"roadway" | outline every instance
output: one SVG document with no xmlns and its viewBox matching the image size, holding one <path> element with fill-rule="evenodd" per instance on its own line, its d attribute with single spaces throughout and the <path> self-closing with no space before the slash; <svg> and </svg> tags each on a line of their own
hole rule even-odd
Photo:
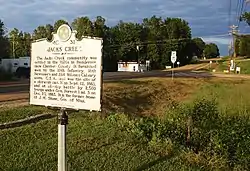
<svg viewBox="0 0 250 171">
<path fill-rule="evenodd" d="M 120 80 L 125 79 L 141 78 L 150 77 L 171 77 L 172 75 L 171 71 L 152 71 L 148 72 L 142 72 L 144 73 L 138 72 L 105 72 L 103 78 L 104 82 Z M 3 82 L 1 83 L 0 81 L 0 94 L 10 93 L 21 92 L 29 91 L 29 80 L 22 80 L 24 81 Z M 188 71 L 183 72 L 183 70 L 179 71 L 177 70 L 175 71 L 174 72 L 174 76 L 177 77 L 195 77 L 193 78 L 202 77 L 207 77 L 211 75 L 212 74 L 207 73 L 203 73 L 187 72 Z"/>
<path fill-rule="evenodd" d="M 29 80 L 22 80 L 24 81 L 12 82 L 0 82 L 0 103 L 8 101 L 13 101 L 26 99 L 26 102 L 29 97 Z M 138 78 L 153 77 L 172 77 L 172 73 L 171 69 L 166 71 L 151 71 L 142 73 L 140 72 L 105 72 L 103 78 L 104 82 L 117 81 L 117 80 L 128 79 Z M 241 78 L 246 78 L 250 79 L 250 76 L 239 75 L 223 74 L 217 74 L 205 72 L 192 72 L 193 68 L 183 68 L 179 70 L 177 68 L 174 72 L 174 77 L 183 78 L 206 78 L 211 77 L 236 78 L 234 77 Z M 195 68 L 198 66 L 194 66 Z"/>
</svg>

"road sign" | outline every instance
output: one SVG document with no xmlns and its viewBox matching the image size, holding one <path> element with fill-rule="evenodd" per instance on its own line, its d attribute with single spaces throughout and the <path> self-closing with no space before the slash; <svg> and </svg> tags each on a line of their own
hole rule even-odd
<svg viewBox="0 0 250 171">
<path fill-rule="evenodd" d="M 174 73 L 174 69 L 173 71 L 174 67 L 174 63 L 176 62 L 177 58 L 176 51 L 172 51 L 171 54 L 171 61 L 173 64 L 172 75 L 172 79 L 173 81 Z"/>
<path fill-rule="evenodd" d="M 62 24 L 58 29 L 56 34 L 53 34 L 53 42 L 48 42 L 47 39 L 43 39 L 33 42 L 31 46 L 31 66 L 30 89 L 30 104 L 57 107 L 61 107 L 61 113 L 58 125 L 58 171 L 63 171 L 67 170 L 66 147 L 66 126 L 68 123 L 68 117 L 65 109 L 80 109 L 100 111 L 101 107 L 102 74 L 102 38 L 84 37 L 79 42 L 76 38 L 76 31 L 72 31 L 68 25 Z"/>
<path fill-rule="evenodd" d="M 54 37 L 52 42 L 49 42 L 45 39 L 39 40 L 32 43 L 31 64 L 30 98 L 30 104 L 57 107 L 76 109 L 82 109 L 94 111 L 101 111 L 101 95 L 102 73 L 101 69 L 102 51 L 102 39 L 85 37 L 79 41 L 76 38 L 76 32 L 71 30 L 69 26 L 64 24 L 58 28 L 57 33 L 53 35 Z"/>
<path fill-rule="evenodd" d="M 171 62 L 174 64 L 176 62 L 177 58 L 176 51 L 172 51 L 171 54 Z"/>
</svg>

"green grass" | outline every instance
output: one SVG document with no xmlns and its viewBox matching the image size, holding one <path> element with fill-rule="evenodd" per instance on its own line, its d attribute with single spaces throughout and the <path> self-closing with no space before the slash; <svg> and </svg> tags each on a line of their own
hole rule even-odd
<svg viewBox="0 0 250 171">
<path fill-rule="evenodd" d="M 111 123 L 96 116 L 87 116 L 87 113 L 70 114 L 67 134 L 68 158 L 68 167 L 72 170 L 108 170 L 164 170 L 185 170 L 193 168 L 186 164 L 179 158 L 177 154 L 172 157 L 159 155 L 149 149 L 147 145 L 135 141 L 128 132 L 125 131 L 118 128 L 116 124 Z M 19 128 L 5 130 L 1 130 L 0 133 L 1 140 L 0 151 L 1 160 L 0 165 L 0 170 L 19 170 L 31 171 L 38 170 L 57 170 L 57 124 L 55 119 L 48 119 L 33 125 L 24 126 Z"/>
<path fill-rule="evenodd" d="M 125 129 L 126 124 L 121 126 L 116 122 L 110 122 L 110 117 L 107 119 L 101 119 L 99 113 L 78 112 L 69 115 L 69 122 L 67 130 L 68 166 L 70 170 L 100 170 L 104 171 L 115 170 L 174 170 L 208 170 L 205 164 L 211 162 L 215 163 L 212 170 L 222 170 L 219 163 L 225 160 L 216 155 L 211 158 L 202 158 L 200 154 L 196 154 L 180 147 L 171 146 L 172 153 L 165 154 L 159 153 L 142 140 L 135 139 L 133 135 Z M 18 128 L 0 130 L 0 170 L 19 170 L 31 171 L 38 170 L 57 170 L 57 122 L 56 118 L 41 121 L 35 124 L 26 125 Z M 198 80 L 201 84 L 195 83 L 198 91 L 192 93 L 186 100 L 180 100 L 183 102 L 192 103 L 194 99 L 204 97 L 207 99 L 215 99 L 218 101 L 220 113 L 224 116 L 235 115 L 249 115 L 250 105 L 250 96 L 246 93 L 250 91 L 249 81 L 226 79 L 214 79 Z M 44 112 L 46 108 L 40 107 L 21 107 L 23 108 L 1 109 L 1 122 L 9 121 L 23 118 L 32 115 Z M 180 87 L 186 87 L 186 91 L 190 91 L 189 82 L 186 80 L 182 82 L 177 82 L 179 86 L 176 89 L 176 93 L 180 93 Z M 139 82 L 125 81 L 128 87 L 134 85 L 137 91 Z M 171 88 L 177 85 L 169 82 L 167 87 Z M 118 83 L 113 86 L 118 87 L 117 91 L 121 88 Z M 182 92 L 179 96 L 186 95 L 181 88 Z M 193 80 L 189 80 L 190 84 L 194 85 Z M 110 93 L 114 90 L 109 85 Z M 161 148 L 160 151 L 166 151 L 166 148 Z M 126 119 L 122 124 L 127 123 Z M 152 88 L 157 86 L 153 84 Z M 157 97 L 159 99 L 160 93 Z"/>
<path fill-rule="evenodd" d="M 237 113 L 241 115 L 244 115 L 249 114 L 250 108 L 250 97 L 248 93 L 246 92 L 250 92 L 250 82 L 249 80 L 225 79 L 223 80 L 219 79 L 215 79 L 208 82 L 199 88 L 199 90 L 194 93 L 190 99 L 191 103 L 195 98 L 201 98 L 203 97 L 207 99 L 214 99 L 218 102 L 219 108 L 220 109 L 222 113 L 229 115 L 231 113 Z"/>
<path fill-rule="evenodd" d="M 4 123 L 17 120 L 26 118 L 27 117 L 33 116 L 47 112 L 49 112 L 49 110 L 47 110 L 43 107 L 35 106 L 25 106 L 27 107 L 23 107 L 17 108 L 19 107 L 11 108 L 1 108 L 0 111 L 0 123 Z"/>
<path fill-rule="evenodd" d="M 236 60 L 236 66 L 242 67 L 241 68 L 241 74 L 250 74 L 250 61 L 240 61 Z M 222 60 L 217 63 L 219 63 L 215 68 L 217 72 L 223 72 L 224 70 L 228 70 L 229 61 L 227 60 Z M 233 73 L 235 72 L 230 72 Z"/>
<path fill-rule="evenodd" d="M 241 74 L 250 74 L 250 61 L 242 61 L 240 62 L 236 62 L 236 65 L 240 67 L 241 67 Z"/>
</svg>

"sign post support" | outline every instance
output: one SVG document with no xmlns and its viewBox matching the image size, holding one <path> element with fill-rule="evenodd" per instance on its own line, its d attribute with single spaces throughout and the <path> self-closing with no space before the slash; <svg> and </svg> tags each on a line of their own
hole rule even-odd
<svg viewBox="0 0 250 171">
<path fill-rule="evenodd" d="M 58 171 L 65 171 L 67 170 L 67 166 L 66 149 L 67 149 L 66 146 L 66 126 L 68 123 L 68 117 L 66 112 L 64 108 L 62 108 L 60 114 L 58 128 Z"/>
<path fill-rule="evenodd" d="M 172 72 L 172 79 L 173 81 L 174 73 L 174 63 L 176 62 L 177 58 L 176 51 L 172 51 L 171 54 L 171 61 L 173 65 Z"/>
</svg>

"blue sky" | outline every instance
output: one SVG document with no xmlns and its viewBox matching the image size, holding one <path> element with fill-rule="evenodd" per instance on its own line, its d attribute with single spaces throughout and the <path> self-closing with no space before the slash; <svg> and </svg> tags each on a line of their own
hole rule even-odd
<svg viewBox="0 0 250 171">
<path fill-rule="evenodd" d="M 23 31 L 32 32 L 38 25 L 44 25 L 48 23 L 52 24 L 59 19 L 64 19 L 70 22 L 72 22 L 74 18 L 81 16 L 87 16 L 93 19 L 99 15 L 103 16 L 106 20 L 108 25 L 115 25 L 119 20 L 141 22 L 143 18 L 152 16 L 153 15 L 164 17 L 180 17 L 188 21 L 191 28 L 193 37 L 202 37 L 204 41 L 216 43 L 220 49 L 221 55 L 227 55 L 229 41 L 231 37 L 227 35 L 229 30 L 228 26 L 229 16 L 229 0 L 10 0 L 6 1 L 0 0 L 2 2 L 0 8 L 0 18 L 5 24 L 8 29 L 11 29 L 15 27 Z M 236 24 L 236 6 L 237 0 L 233 0 L 232 9 L 232 14 L 231 16 L 232 24 Z M 248 26 L 242 23 L 239 29 L 242 32 L 250 32 Z"/>
</svg>

